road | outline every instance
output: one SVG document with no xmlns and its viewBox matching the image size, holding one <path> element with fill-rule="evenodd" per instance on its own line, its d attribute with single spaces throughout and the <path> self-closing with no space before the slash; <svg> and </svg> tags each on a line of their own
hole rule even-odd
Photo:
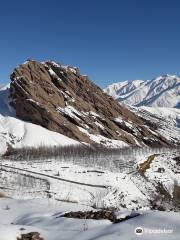
<svg viewBox="0 0 180 240">
<path fill-rule="evenodd" d="M 8 169 L 21 171 L 27 173 L 39 176 L 41 176 L 49 178 L 54 179 L 65 182 L 78 185 L 91 187 L 96 188 L 101 188 L 105 189 L 109 187 L 110 186 L 102 185 L 97 185 L 84 183 L 66 179 L 55 176 L 50 175 L 43 173 L 36 172 L 29 170 L 19 168 L 15 167 L 13 167 L 5 165 L 0 165 L 0 167 L 3 171 L 3 167 L 6 171 Z"/>
</svg>

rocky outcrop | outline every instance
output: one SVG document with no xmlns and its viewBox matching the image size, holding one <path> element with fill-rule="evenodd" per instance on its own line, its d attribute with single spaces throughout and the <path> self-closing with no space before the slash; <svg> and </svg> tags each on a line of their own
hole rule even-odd
<svg viewBox="0 0 180 240">
<path fill-rule="evenodd" d="M 42 239 L 44 238 L 40 237 L 40 233 L 36 232 L 32 232 L 28 233 L 25 233 L 20 236 L 22 237 L 17 237 L 17 240 L 44 240 Z"/>
<path fill-rule="evenodd" d="M 42 126 L 50 130 L 58 132 L 78 141 L 90 144 L 102 145 L 110 147 L 125 146 L 126 144 L 131 145 L 169 146 L 173 144 L 156 132 L 156 128 L 126 108 L 120 105 L 85 76 L 81 75 L 78 68 L 58 64 L 52 61 L 40 62 L 30 60 L 16 67 L 11 76 L 10 92 L 11 104 L 16 109 L 16 114 L 19 118 Z"/>
<path fill-rule="evenodd" d="M 134 212 L 135 213 L 131 212 L 128 214 L 123 216 L 123 213 L 121 217 L 117 216 L 121 214 L 121 212 L 119 212 L 119 213 L 112 210 L 108 210 L 102 209 L 104 210 L 90 211 L 84 211 L 72 212 L 68 212 L 60 216 L 60 217 L 73 218 L 82 219 L 87 220 L 85 219 L 103 220 L 108 220 L 114 223 L 117 223 L 128 220 L 129 219 L 139 216 L 139 214 Z"/>
<path fill-rule="evenodd" d="M 113 211 L 100 210 L 98 211 L 84 211 L 72 212 L 68 212 L 60 216 L 61 217 L 73 218 L 84 219 L 89 219 L 100 220 L 105 219 L 109 220 L 113 222 L 115 222 L 115 215 Z"/>
</svg>

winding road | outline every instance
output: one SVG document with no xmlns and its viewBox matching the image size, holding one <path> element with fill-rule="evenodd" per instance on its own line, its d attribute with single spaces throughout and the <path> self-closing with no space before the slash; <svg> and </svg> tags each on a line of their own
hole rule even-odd
<svg viewBox="0 0 180 240">
<path fill-rule="evenodd" d="M 21 172 L 25 173 L 29 173 L 35 175 L 41 176 L 49 178 L 54 179 L 65 182 L 78 185 L 91 187 L 96 188 L 106 189 L 110 186 L 102 185 L 97 185 L 84 183 L 66 179 L 55 176 L 50 175 L 42 173 L 36 172 L 29 170 L 19 168 L 15 167 L 13 167 L 5 165 L 0 165 L 0 167 L 3 171 L 3 167 L 6 171 L 8 169 L 21 171 Z"/>
</svg>

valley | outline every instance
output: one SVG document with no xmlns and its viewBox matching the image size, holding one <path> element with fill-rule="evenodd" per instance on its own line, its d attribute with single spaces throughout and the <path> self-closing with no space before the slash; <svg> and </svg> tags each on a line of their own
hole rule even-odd
<svg viewBox="0 0 180 240">
<path fill-rule="evenodd" d="M 103 91 L 85 76 L 81 75 L 78 68 L 64 65 L 51 61 L 40 62 L 33 60 L 29 60 L 16 67 L 11 75 L 11 83 L 6 86 L 0 88 L 0 212 L 3 217 L 0 221 L 0 233 L 3 240 L 32 240 L 91 239 L 106 240 L 122 238 L 126 240 L 138 239 L 138 233 L 135 229 L 140 227 L 143 233 L 142 240 L 151 239 L 150 231 L 155 231 L 152 238 L 159 240 L 169 239 L 176 240 L 179 234 L 180 186 L 180 152 L 179 109 L 171 108 L 127 105 L 119 103 Z M 139 80 L 134 86 L 124 87 L 122 91 L 147 84 Z M 157 227 L 161 233 L 156 232 Z"/>
<path fill-rule="evenodd" d="M 154 227 L 154 223 L 158 224 L 155 219 L 163 219 L 164 224 L 159 224 L 160 227 L 172 227 L 174 232 L 173 236 L 177 236 L 179 232 L 178 228 L 179 214 L 174 212 L 179 211 L 179 193 L 175 183 L 179 181 L 180 177 L 180 168 L 176 164 L 179 158 L 180 154 L 179 150 L 161 149 L 133 149 L 128 151 L 122 150 L 122 154 L 109 154 L 104 152 L 80 156 L 70 154 L 63 157 L 50 158 L 46 159 L 42 156 L 37 159 L 28 159 L 28 155 L 24 155 L 24 159 L 20 157 L 19 161 L 17 155 L 1 158 L 0 172 L 1 178 L 0 184 L 1 190 L 6 197 L 0 199 L 0 209 L 1 213 L 5 218 L 0 219 L 0 226 L 1 234 L 5 234 L 6 228 L 9 228 L 9 234 L 2 239 L 14 240 L 14 236 L 18 236 L 30 232 L 38 232 L 45 239 L 56 240 L 60 233 L 64 234 L 61 239 L 69 239 L 73 236 L 78 239 L 88 239 L 89 234 L 97 239 L 112 239 L 117 239 L 122 236 L 129 240 L 133 237 L 135 228 L 139 226 L 146 228 Z M 64 213 L 80 211 L 84 212 L 89 211 L 95 212 L 104 209 L 112 211 L 122 218 L 122 222 L 115 224 L 106 219 L 102 220 L 82 219 L 69 218 L 63 217 Z M 162 234 L 162 238 L 155 234 L 155 239 L 168 239 L 168 235 Z M 142 239 L 148 239 L 149 235 L 144 234 Z M 153 156 L 152 160 L 148 163 L 149 156 Z M 123 231 L 124 227 L 128 227 L 129 231 Z M 130 220 L 123 220 L 127 215 Z M 164 160 L 163 170 L 161 164 Z M 1 229 L 3 225 L 5 228 Z"/>
</svg>

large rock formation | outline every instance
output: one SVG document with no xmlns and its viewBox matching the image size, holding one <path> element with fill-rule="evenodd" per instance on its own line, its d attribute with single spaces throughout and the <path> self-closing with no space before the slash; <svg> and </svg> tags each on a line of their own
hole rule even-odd
<svg viewBox="0 0 180 240">
<path fill-rule="evenodd" d="M 15 109 L 18 118 L 40 125 L 50 130 L 58 132 L 81 142 L 92 144 L 97 144 L 114 147 L 127 145 L 135 145 L 168 146 L 173 145 L 170 141 L 156 132 L 157 126 L 145 120 L 119 104 L 105 93 L 85 76 L 82 76 L 77 68 L 58 64 L 52 61 L 43 62 L 39 62 L 30 60 L 16 67 L 11 76 L 10 95 L 12 105 Z M 177 144 L 175 141 L 173 144 Z"/>
</svg>

